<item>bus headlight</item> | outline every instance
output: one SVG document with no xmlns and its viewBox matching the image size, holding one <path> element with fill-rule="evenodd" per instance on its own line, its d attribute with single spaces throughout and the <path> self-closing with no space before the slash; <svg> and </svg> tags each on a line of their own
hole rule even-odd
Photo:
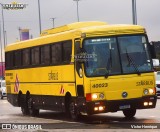
<svg viewBox="0 0 160 132">
<path fill-rule="evenodd" d="M 145 96 L 146 95 L 149 93 L 148 89 L 145 89 L 144 92 Z"/>
<path fill-rule="evenodd" d="M 102 93 L 100 93 L 99 96 L 100 99 L 104 99 L 104 94 Z"/>
<path fill-rule="evenodd" d="M 154 90 L 153 89 L 149 89 L 149 93 L 152 94 L 154 94 Z"/>
<path fill-rule="evenodd" d="M 92 99 L 97 99 L 98 97 L 98 95 L 96 94 L 92 94 Z"/>
<path fill-rule="evenodd" d="M 144 89 L 143 93 L 145 94 L 143 95 L 154 94 L 155 93 L 155 89 L 154 88 L 150 88 L 148 89 Z"/>
</svg>

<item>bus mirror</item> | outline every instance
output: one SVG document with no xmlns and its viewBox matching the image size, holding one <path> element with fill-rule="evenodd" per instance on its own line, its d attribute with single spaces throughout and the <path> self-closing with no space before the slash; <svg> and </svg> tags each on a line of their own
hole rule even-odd
<svg viewBox="0 0 160 132">
<path fill-rule="evenodd" d="M 155 67 L 158 67 L 160 65 L 159 60 L 160 59 L 152 59 L 153 63 L 154 68 Z"/>
</svg>

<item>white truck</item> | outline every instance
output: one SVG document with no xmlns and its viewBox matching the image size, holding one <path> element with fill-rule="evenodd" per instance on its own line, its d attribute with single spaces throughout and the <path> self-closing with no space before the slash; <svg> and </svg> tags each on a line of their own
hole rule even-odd
<svg viewBox="0 0 160 132">
<path fill-rule="evenodd" d="M 6 91 L 6 84 L 5 80 L 0 80 L 0 99 L 4 99 L 2 98 L 7 96 Z"/>
</svg>

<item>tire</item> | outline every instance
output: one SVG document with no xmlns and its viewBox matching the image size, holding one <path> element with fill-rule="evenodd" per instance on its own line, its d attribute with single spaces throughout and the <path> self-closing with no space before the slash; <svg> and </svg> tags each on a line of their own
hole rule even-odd
<svg viewBox="0 0 160 132">
<path fill-rule="evenodd" d="M 23 115 L 28 115 L 29 113 L 27 106 L 21 106 L 21 110 Z"/>
<path fill-rule="evenodd" d="M 79 117 L 81 116 L 77 109 L 77 106 L 75 105 L 74 101 L 70 101 L 69 108 L 69 114 L 71 119 L 75 121 L 81 118 Z"/>
<path fill-rule="evenodd" d="M 21 98 L 21 110 L 23 115 L 28 115 L 29 113 L 28 105 L 26 100 Z"/>
<path fill-rule="evenodd" d="M 134 117 L 136 113 L 136 109 L 125 109 L 127 110 L 123 110 L 123 114 L 124 114 L 126 118 L 133 118 Z"/>
<path fill-rule="evenodd" d="M 35 109 L 33 105 L 33 101 L 32 98 L 29 98 L 28 101 L 28 105 L 29 115 L 33 116 L 34 117 L 39 115 L 39 109 Z"/>
</svg>

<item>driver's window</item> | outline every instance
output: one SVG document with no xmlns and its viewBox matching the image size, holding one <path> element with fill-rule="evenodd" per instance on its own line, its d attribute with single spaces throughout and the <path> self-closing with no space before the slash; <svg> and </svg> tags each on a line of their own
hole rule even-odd
<svg viewBox="0 0 160 132">
<path fill-rule="evenodd" d="M 80 78 L 81 76 L 79 72 L 81 68 L 82 70 L 81 64 L 79 59 L 78 61 L 79 58 L 77 57 L 81 54 L 80 41 L 81 40 L 77 40 L 75 41 L 75 45 L 74 52 L 75 50 L 74 55 L 74 59 L 76 67 L 77 74 L 78 74 Z"/>
</svg>

